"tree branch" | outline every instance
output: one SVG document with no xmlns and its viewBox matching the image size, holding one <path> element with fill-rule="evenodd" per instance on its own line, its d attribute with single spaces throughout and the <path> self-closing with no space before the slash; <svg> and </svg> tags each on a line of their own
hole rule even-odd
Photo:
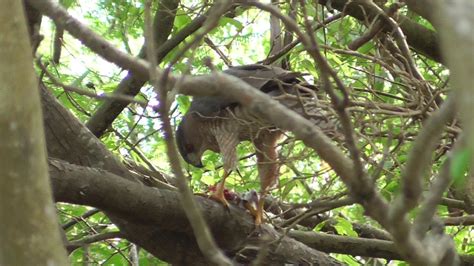
<svg viewBox="0 0 474 266">
<path fill-rule="evenodd" d="M 396 245 L 391 241 L 350 237 L 339 236 L 315 232 L 308 232 L 293 230 L 287 234 L 291 237 L 313 248 L 330 253 L 348 254 L 354 256 L 382 258 L 390 260 L 401 260 L 402 258 L 401 254 L 397 251 Z M 472 265 L 474 262 L 474 256 L 465 254 L 460 256 L 461 258 L 462 265 Z"/>
<path fill-rule="evenodd" d="M 62 224 L 62 228 L 63 230 L 67 230 L 76 224 L 100 212 L 101 211 L 97 209 L 93 209 L 86 212 L 79 217 L 73 217 L 69 222 Z"/>
<path fill-rule="evenodd" d="M 433 24 L 434 14 L 435 4 L 433 3 L 439 0 L 404 0 L 408 7 L 408 9 L 416 13 L 429 21 Z"/>
<path fill-rule="evenodd" d="M 474 67 L 474 37 L 474 31 L 472 25 L 474 25 L 474 16 L 472 11 L 474 8 L 474 2 L 469 0 L 459 0 L 454 2 L 446 1 L 436 1 L 435 25 L 439 29 L 442 41 L 441 44 L 445 53 L 446 60 L 452 74 L 452 86 L 457 92 L 457 103 L 459 108 L 460 118 L 463 125 L 466 142 L 465 148 L 467 149 L 470 155 L 470 171 L 462 190 L 464 195 L 465 200 L 468 206 L 474 206 L 474 121 L 472 118 L 472 108 L 474 101 L 474 94 L 472 90 Z"/>
<path fill-rule="evenodd" d="M 180 203 L 178 192 L 151 188 L 127 180 L 106 171 L 74 165 L 55 159 L 50 159 L 50 173 L 55 199 L 59 201 L 96 207 L 127 221 L 131 224 L 141 224 L 142 230 L 149 230 L 148 227 L 153 226 L 147 233 L 153 235 L 155 231 L 167 232 L 168 237 L 173 234 L 181 235 L 181 239 L 195 243 L 192 228 Z M 232 256 L 250 244 L 258 246 L 264 241 L 270 244 L 270 252 L 265 261 L 294 262 L 311 262 L 323 265 L 341 265 L 336 261 L 325 254 L 307 247 L 288 237 L 283 237 L 268 225 L 263 225 L 262 229 L 269 238 L 265 240 L 258 237 L 252 237 L 255 228 L 252 216 L 241 209 L 231 205 L 228 213 L 218 202 L 202 197 L 196 197 L 199 208 L 203 213 L 218 244 L 227 254 Z M 190 250 L 176 250 L 179 256 L 189 256 L 194 252 Z M 136 239 L 127 232 L 123 232 L 125 237 L 131 241 Z"/>
<path fill-rule="evenodd" d="M 61 240 L 58 220 L 51 197 L 51 190 L 48 178 L 44 132 L 39 94 L 37 88 L 37 81 L 33 65 L 33 57 L 32 44 L 29 40 L 26 15 L 31 19 L 38 18 L 34 12 L 25 14 L 23 1 L 10 2 L 7 8 L 0 8 L 0 31 L 3 35 L 0 39 L 0 85 L 0 140 L 0 219 L 2 223 L 2 228 L 0 232 L 0 265 L 31 265 L 35 264 L 46 265 L 67 265 L 66 253 Z M 30 33 L 35 34 L 39 28 L 40 17 L 38 22 L 30 21 Z"/>
<path fill-rule="evenodd" d="M 452 217 L 444 218 L 443 221 L 445 225 L 452 226 L 457 226 L 461 225 L 468 226 L 473 226 L 474 224 L 474 215 L 465 215 L 467 216 Z"/>
<path fill-rule="evenodd" d="M 408 156 L 407 164 L 402 174 L 402 182 L 403 194 L 396 198 L 394 205 L 391 208 L 391 219 L 393 222 L 398 221 L 409 211 L 416 206 L 421 195 L 422 189 L 422 178 L 431 163 L 431 155 L 435 149 L 446 124 L 454 118 L 455 113 L 455 98 L 453 94 L 442 106 L 429 117 L 421 131 L 418 135 Z"/>
<path fill-rule="evenodd" d="M 117 231 L 113 232 L 109 232 L 103 233 L 87 236 L 79 240 L 69 242 L 66 247 L 68 251 L 69 255 L 71 253 L 78 248 L 80 248 L 86 245 L 106 240 L 114 238 L 123 238 L 123 237 L 122 233 L 121 233 Z"/>
<path fill-rule="evenodd" d="M 158 100 L 160 104 L 158 108 L 162 122 L 162 127 L 164 131 L 165 137 L 166 150 L 170 166 L 177 179 L 177 185 L 180 191 L 180 201 L 194 231 L 199 248 L 209 261 L 218 265 L 233 265 L 217 246 L 201 213 L 198 208 L 197 204 L 194 200 L 192 192 L 183 173 L 180 163 L 168 111 L 166 83 L 166 78 L 159 79 L 156 74 L 157 63 L 153 40 L 153 32 L 150 28 L 150 12 L 151 2 L 147 1 L 145 7 L 145 41 L 147 49 L 151 82 L 158 94 Z M 208 28 L 209 31 L 216 27 L 219 19 L 227 10 L 229 6 L 229 2 L 221 2 L 216 4 L 211 8 L 210 15 L 203 25 L 204 28 Z"/>
<path fill-rule="evenodd" d="M 399 21 L 400 27 L 407 37 L 407 41 L 410 46 L 419 52 L 436 61 L 443 63 L 439 47 L 439 37 L 437 33 L 411 20 L 407 17 L 399 14 Z M 321 5 L 325 6 L 330 2 L 332 7 L 337 10 L 345 13 L 363 22 L 369 19 L 369 22 L 376 18 L 380 13 L 369 6 L 371 1 L 359 0 L 318 0 Z M 384 30 L 390 30 L 390 28 L 384 28 Z"/>
</svg>

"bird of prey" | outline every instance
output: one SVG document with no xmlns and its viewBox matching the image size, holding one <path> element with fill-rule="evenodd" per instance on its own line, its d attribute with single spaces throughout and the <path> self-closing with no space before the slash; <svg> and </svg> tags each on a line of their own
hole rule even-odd
<svg viewBox="0 0 474 266">
<path fill-rule="evenodd" d="M 256 150 L 257 164 L 260 181 L 260 199 L 254 214 L 256 224 L 262 223 L 264 197 L 278 180 L 279 174 L 277 143 L 283 132 L 265 120 L 256 116 L 249 110 L 234 100 L 221 96 L 201 96 L 194 97 L 189 109 L 178 126 L 176 134 L 176 140 L 180 153 L 186 162 L 197 167 L 202 167 L 201 156 L 207 149 L 221 154 L 223 159 L 224 175 L 222 179 L 211 196 L 220 201 L 227 207 L 227 201 L 224 195 L 225 180 L 230 173 L 237 165 L 236 147 L 242 141 L 248 140 L 252 142 Z M 255 88 L 273 97 L 285 105 L 291 108 L 298 105 L 298 95 L 306 93 L 302 90 L 304 82 L 300 73 L 288 71 L 278 67 L 259 65 L 255 64 L 229 68 L 224 73 L 236 76 Z"/>
</svg>

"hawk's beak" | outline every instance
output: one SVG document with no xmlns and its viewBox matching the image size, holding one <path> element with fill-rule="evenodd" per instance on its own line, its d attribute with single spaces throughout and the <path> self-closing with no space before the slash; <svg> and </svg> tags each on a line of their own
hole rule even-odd
<svg viewBox="0 0 474 266">
<path fill-rule="evenodd" d="M 195 153 L 188 153 L 185 158 L 186 162 L 187 162 L 192 165 L 199 168 L 202 168 L 203 166 L 200 156 L 199 156 Z"/>
</svg>

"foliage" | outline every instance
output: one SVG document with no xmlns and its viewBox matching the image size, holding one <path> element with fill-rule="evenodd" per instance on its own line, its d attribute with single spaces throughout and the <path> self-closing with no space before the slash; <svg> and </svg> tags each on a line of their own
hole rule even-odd
<svg viewBox="0 0 474 266">
<path fill-rule="evenodd" d="M 376 178 L 377 187 L 385 199 L 392 200 L 400 190 L 400 172 L 408 159 L 407 155 L 428 111 L 416 103 L 419 99 L 417 86 L 386 46 L 391 44 L 380 39 L 368 42 L 355 52 L 347 50 L 347 46 L 365 32 L 367 28 L 355 18 L 345 17 L 325 26 L 315 33 L 316 40 L 322 45 L 324 56 L 350 91 L 352 104 L 348 109 L 355 129 L 357 142 L 368 173 Z M 216 69 L 226 69 L 226 61 L 216 51 L 223 53 L 233 65 L 254 63 L 264 59 L 271 49 L 268 13 L 255 9 L 238 8 L 233 16 L 220 19 L 218 27 L 207 35 L 208 41 L 200 43 L 195 49 L 185 51 L 172 67 L 173 72 L 199 74 L 211 72 L 204 62 L 209 57 Z M 337 199 L 347 195 L 347 189 L 325 162 L 290 133 L 280 141 L 279 151 L 282 164 L 279 184 L 272 192 L 273 197 L 290 204 L 301 204 L 323 199 Z M 152 105 L 159 104 L 152 88 L 147 84 L 136 98 L 147 100 L 151 106 L 146 108 L 131 103 L 120 115 L 101 139 L 106 146 L 124 159 L 131 160 L 146 167 L 150 164 L 166 174 L 171 175 L 166 157 L 164 140 L 159 119 Z M 95 31 L 124 51 L 137 55 L 143 41 L 143 1 L 63 1 L 71 13 L 85 21 Z M 62 82 L 97 93 L 112 93 L 125 75 L 123 70 L 99 58 L 66 33 L 64 37 L 61 64 L 49 64 L 48 70 Z M 132 245 L 125 240 L 113 239 L 92 244 L 74 251 L 70 257 L 74 265 L 84 264 L 86 260 L 102 265 L 125 265 Z M 231 175 L 227 181 L 228 188 L 240 193 L 259 189 L 254 151 L 249 142 L 238 146 L 239 172 Z M 323 215 L 334 221 L 335 234 L 357 237 L 358 233 L 354 228 L 354 224 L 369 224 L 374 227 L 380 227 L 366 216 L 361 206 L 350 205 L 331 210 Z M 206 192 L 209 186 L 219 181 L 223 174 L 219 154 L 207 152 L 203 160 L 205 168 L 200 169 L 185 165 L 186 173 L 195 192 Z M 89 97 L 65 91 L 56 84 L 50 84 L 57 99 L 82 121 L 87 122 L 101 103 Z M 447 82 L 450 73 L 443 65 L 415 53 L 415 63 L 424 78 L 435 88 L 435 94 L 445 99 L 448 91 Z M 113 231 L 117 229 L 104 214 L 99 213 L 78 222 L 66 231 L 69 241 L 79 240 L 89 235 Z M 321 86 L 319 69 L 300 44 L 285 55 L 293 69 L 307 74 L 308 82 Z M 459 131 L 458 125 L 454 124 L 443 134 L 441 142 L 433 156 L 432 167 L 423 182 L 428 185 L 433 174 L 437 173 Z M 183 1 L 178 10 L 170 38 L 175 36 L 207 7 L 199 1 Z M 473 240 L 472 228 L 468 226 L 448 226 L 448 232 L 453 235 L 459 253 L 474 254 Z M 62 224 L 83 215 L 90 208 L 66 204 L 57 204 Z M 177 95 L 171 107 L 172 124 L 177 125 L 190 104 L 190 96 Z M 453 175 L 456 183 L 462 182 L 470 155 L 463 150 L 454 155 Z M 44 62 L 49 61 L 52 55 L 55 26 L 43 27 L 45 38 L 39 50 Z M 161 62 L 160 67 L 167 67 L 195 37 L 191 36 L 168 53 Z M 307 4 L 307 11 L 310 17 L 319 22 L 332 15 L 327 10 Z M 373 259 L 340 255 L 334 256 L 349 265 L 377 264 Z M 328 97 L 322 90 L 318 91 L 319 103 L 328 113 L 328 117 L 337 117 Z M 139 250 L 140 265 L 157 265 L 161 262 L 143 250 Z M 426 20 L 402 8 L 401 13 L 409 13 L 410 17 L 424 26 L 431 27 Z M 449 217 L 450 208 L 440 207 L 437 212 L 440 217 Z M 298 22 L 303 25 L 303 18 L 299 13 Z M 282 3 L 281 10 L 288 10 L 288 6 Z M 404 262 L 395 262 L 390 265 L 404 265 Z M 322 230 L 324 222 L 314 228 Z"/>
</svg>

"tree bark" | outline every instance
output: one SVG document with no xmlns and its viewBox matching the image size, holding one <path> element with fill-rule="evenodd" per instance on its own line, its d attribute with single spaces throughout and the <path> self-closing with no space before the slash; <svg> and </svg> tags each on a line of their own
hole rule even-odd
<svg viewBox="0 0 474 266">
<path fill-rule="evenodd" d="M 139 243 L 160 241 L 170 248 L 174 249 L 173 253 L 155 243 L 155 247 L 147 249 L 160 258 L 176 264 L 185 264 L 201 262 L 206 263 L 196 244 L 191 227 L 179 202 L 178 192 L 155 189 L 131 182 L 105 171 L 69 164 L 63 161 L 50 159 L 50 171 L 56 201 L 92 206 L 102 209 L 113 216 L 115 220 L 126 221 L 126 226 L 120 226 L 127 239 Z M 224 211 L 221 205 L 201 196 L 198 201 L 215 238 L 220 247 L 231 257 L 235 257 L 237 252 L 247 246 L 250 240 L 256 247 L 268 245 L 270 250 L 267 256 L 261 261 L 280 264 L 289 261 L 318 263 L 318 265 L 340 265 L 337 261 L 323 253 L 309 248 L 299 242 L 287 237 L 280 238 L 280 234 L 264 224 L 262 228 L 269 239 L 261 239 L 255 236 L 251 237 L 254 230 L 253 218 L 241 208 L 231 206 L 229 212 Z"/>
<path fill-rule="evenodd" d="M 375 239 L 370 239 L 359 237 L 348 237 L 323 233 L 292 230 L 287 234 L 291 237 L 313 248 L 323 251 L 331 253 L 349 254 L 353 256 L 357 256 L 379 258 L 383 258 L 389 260 L 401 260 L 403 259 L 393 242 L 391 241 Z M 467 255 L 460 255 L 461 261 L 461 265 L 474 265 L 474 256 L 465 254 Z"/>
<path fill-rule="evenodd" d="M 61 240 L 59 232 L 58 222 L 52 199 L 46 160 L 46 152 L 37 82 L 33 68 L 32 48 L 29 41 L 25 15 L 21 1 L 8 1 L 8 8 L 0 8 L 0 31 L 3 35 L 0 39 L 0 140 L 0 168 L 2 172 L 0 176 L 0 220 L 2 224 L 0 231 L 0 265 L 67 265 L 66 253 Z M 6 6 L 5 0 L 1 6 Z"/>
<path fill-rule="evenodd" d="M 472 108 L 474 105 L 473 79 L 474 67 L 474 15 L 474 3 L 470 0 L 449 1 L 435 0 L 436 9 L 435 26 L 439 29 L 441 38 L 441 46 L 449 68 L 451 72 L 451 83 L 456 92 L 456 99 L 459 106 L 460 116 L 463 125 L 466 143 L 466 147 L 470 155 L 470 173 L 466 179 L 464 186 L 455 188 L 462 196 L 467 206 L 474 206 L 474 120 L 472 114 Z"/>
<path fill-rule="evenodd" d="M 407 42 L 410 46 L 412 48 L 435 61 L 443 63 L 439 47 L 439 37 L 437 33 L 411 20 L 407 16 L 399 15 L 398 21 L 401 28 L 407 39 Z M 319 0 L 319 3 L 323 5 L 329 5 L 340 12 L 344 12 L 353 17 L 363 22 L 369 19 L 370 22 L 377 17 L 378 12 L 372 8 L 370 6 L 366 1 L 360 0 L 348 1 L 350 0 Z M 391 30 L 388 26 L 385 30 Z"/>
</svg>

